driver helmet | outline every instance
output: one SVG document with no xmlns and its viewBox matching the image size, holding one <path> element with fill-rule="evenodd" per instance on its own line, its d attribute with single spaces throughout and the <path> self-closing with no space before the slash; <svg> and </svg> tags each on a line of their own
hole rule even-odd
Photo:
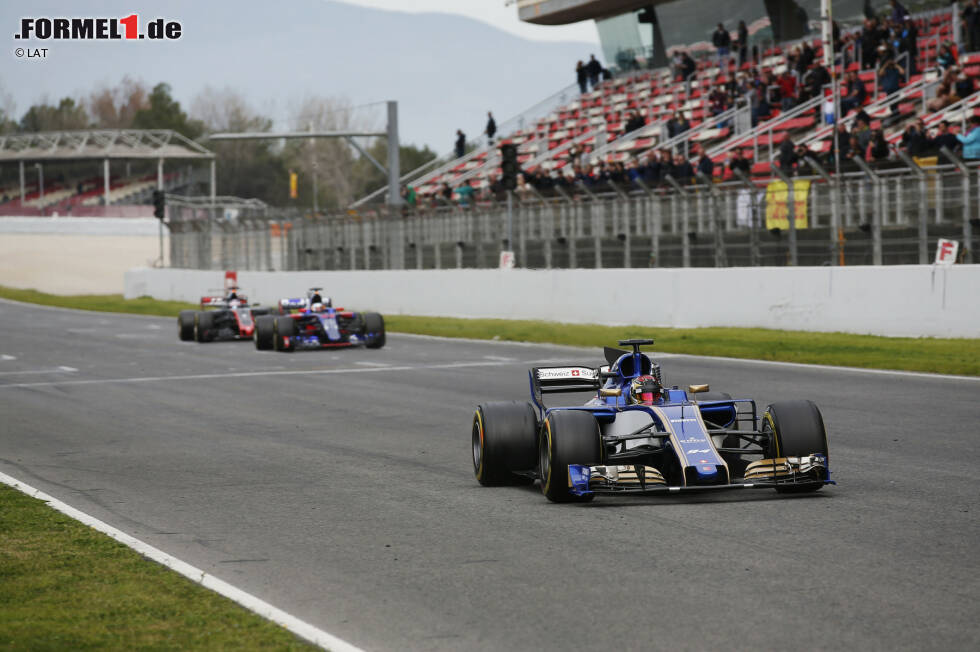
<svg viewBox="0 0 980 652">
<path fill-rule="evenodd" d="M 639 404 L 650 405 L 661 398 L 662 387 L 657 378 L 651 375 L 642 375 L 635 378 L 630 381 L 629 400 L 630 404 Z"/>
<path fill-rule="evenodd" d="M 236 286 L 231 286 L 228 290 L 227 301 L 238 300 L 237 290 L 240 289 Z"/>
<path fill-rule="evenodd" d="M 310 311 L 315 313 L 324 312 L 326 308 L 322 302 L 318 301 L 311 304 Z"/>
</svg>

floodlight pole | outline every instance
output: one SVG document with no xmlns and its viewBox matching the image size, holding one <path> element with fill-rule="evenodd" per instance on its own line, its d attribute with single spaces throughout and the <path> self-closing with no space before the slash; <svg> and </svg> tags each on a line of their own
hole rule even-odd
<svg viewBox="0 0 980 652">
<path fill-rule="evenodd" d="M 398 107 L 396 101 L 387 101 L 387 108 L 388 173 L 389 206 L 399 206 L 402 202 L 399 185 L 400 171 L 400 148 L 398 128 Z"/>
<path fill-rule="evenodd" d="M 841 265 L 841 225 L 839 176 L 832 179 L 826 169 L 811 156 L 807 155 L 803 160 L 825 180 L 831 193 L 831 210 L 830 241 L 831 265 Z"/>
<path fill-rule="evenodd" d="M 19 169 L 20 191 L 20 197 L 21 205 L 23 206 L 25 199 L 25 175 L 24 162 L 22 159 L 19 163 Z"/>
<path fill-rule="evenodd" d="M 870 226 L 872 241 L 872 264 L 878 266 L 882 265 L 881 216 L 879 212 L 881 207 L 879 203 L 881 188 L 881 179 L 860 156 L 855 156 L 852 160 L 865 174 L 872 182 L 874 186 L 873 204 L 871 212 L 871 221 Z"/>
<path fill-rule="evenodd" d="M 158 233 L 159 255 L 159 266 L 164 267 L 163 227 L 163 218 L 158 219 Z M 158 158 L 157 175 L 157 190 L 163 193 L 164 187 L 163 164 L 163 158 Z"/>
</svg>

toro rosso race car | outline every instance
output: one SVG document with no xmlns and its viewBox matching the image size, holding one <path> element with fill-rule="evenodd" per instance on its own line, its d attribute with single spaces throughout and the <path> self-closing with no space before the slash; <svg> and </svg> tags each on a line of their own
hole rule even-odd
<svg viewBox="0 0 980 652">
<path fill-rule="evenodd" d="M 269 309 L 250 308 L 246 295 L 238 293 L 238 287 L 231 287 L 226 296 L 205 296 L 200 299 L 200 311 L 188 310 L 180 312 L 178 318 L 178 338 L 183 341 L 195 340 L 202 343 L 217 340 L 245 340 L 252 339 L 255 327 L 254 321 L 256 317 L 267 314 Z"/>
<path fill-rule="evenodd" d="M 826 431 L 820 411 L 810 400 L 796 400 L 771 403 L 760 417 L 754 400 L 708 392 L 708 385 L 692 385 L 685 389 L 664 386 L 660 367 L 639 349 L 654 342 L 649 339 L 620 340 L 620 346 L 632 346 L 632 352 L 605 347 L 606 366 L 595 368 L 587 366 L 536 367 L 529 370 L 531 402 L 492 402 L 478 406 L 472 424 L 472 456 L 476 478 L 482 485 L 529 484 L 538 479 L 545 496 L 555 502 L 589 501 L 597 494 L 640 494 L 744 488 L 772 488 L 785 493 L 814 491 L 831 482 Z M 582 406 L 548 408 L 541 401 L 545 393 L 590 392 L 596 395 Z"/>
<path fill-rule="evenodd" d="M 299 350 L 363 346 L 369 348 L 382 348 L 386 340 L 384 321 L 380 314 L 371 312 L 361 313 L 333 307 L 329 297 L 322 297 L 321 288 L 311 288 L 306 298 L 286 298 L 279 301 L 279 315 L 269 315 L 257 318 L 255 344 L 257 349 L 290 352 Z"/>
</svg>

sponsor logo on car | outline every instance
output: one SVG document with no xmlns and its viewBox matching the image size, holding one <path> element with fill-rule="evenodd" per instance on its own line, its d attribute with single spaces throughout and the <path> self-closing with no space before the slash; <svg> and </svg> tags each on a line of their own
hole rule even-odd
<svg viewBox="0 0 980 652">
<path fill-rule="evenodd" d="M 596 369 L 581 367 L 565 367 L 563 368 L 546 368 L 538 370 L 538 378 L 542 380 L 567 379 L 587 379 L 591 380 L 596 378 Z"/>
</svg>

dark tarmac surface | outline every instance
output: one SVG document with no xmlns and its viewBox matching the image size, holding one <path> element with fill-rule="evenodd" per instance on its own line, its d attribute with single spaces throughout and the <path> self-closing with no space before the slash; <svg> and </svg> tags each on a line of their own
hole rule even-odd
<svg viewBox="0 0 980 652">
<path fill-rule="evenodd" d="M 602 351 L 390 335 L 386 349 L 291 353 L 257 352 L 251 343 L 179 343 L 174 320 L 77 312 L 0 302 L 0 470 L 354 644 L 370 650 L 547 649 L 804 649 L 929 650 L 975 649 L 980 639 L 980 445 L 980 381 L 668 355 L 660 357 L 668 384 L 709 382 L 714 389 L 767 402 L 808 397 L 820 406 L 827 424 L 835 485 L 807 497 L 785 497 L 768 490 L 633 499 L 600 497 L 590 505 L 553 505 L 534 488 L 484 488 L 475 483 L 470 456 L 470 421 L 477 402 L 527 398 L 527 367 L 544 361 L 600 364 Z"/>
</svg>

